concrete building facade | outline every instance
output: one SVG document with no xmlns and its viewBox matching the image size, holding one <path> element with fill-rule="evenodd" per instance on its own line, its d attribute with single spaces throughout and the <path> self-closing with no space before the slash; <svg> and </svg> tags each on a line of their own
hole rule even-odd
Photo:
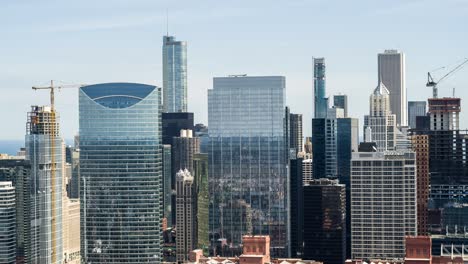
<svg viewBox="0 0 468 264">
<path fill-rule="evenodd" d="M 417 232 L 416 181 L 416 156 L 414 152 L 407 151 L 399 152 L 361 152 L 353 153 L 351 172 L 351 241 L 352 245 L 351 254 L 352 259 L 381 259 L 386 260 L 403 259 L 405 255 L 405 236 L 414 236 Z"/>
<path fill-rule="evenodd" d="M 196 234 L 194 219 L 194 178 L 187 169 L 179 171 L 176 176 L 176 225 L 177 229 L 176 244 L 176 258 L 179 263 L 183 263 L 187 261 L 189 257 L 189 252 L 195 249 L 195 241 L 194 237 Z"/>
</svg>

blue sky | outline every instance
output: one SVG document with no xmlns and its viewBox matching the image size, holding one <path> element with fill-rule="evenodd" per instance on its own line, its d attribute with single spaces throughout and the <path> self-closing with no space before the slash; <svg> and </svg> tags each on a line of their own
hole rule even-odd
<svg viewBox="0 0 468 264">
<path fill-rule="evenodd" d="M 250 75 L 286 75 L 287 101 L 294 113 L 303 113 L 305 134 L 309 136 L 312 113 L 312 57 L 325 57 L 327 65 L 327 94 L 332 95 L 340 92 L 349 95 L 350 115 L 361 119 L 368 111 L 368 96 L 376 85 L 377 75 L 376 66 L 378 53 L 386 49 L 398 49 L 406 53 L 408 100 L 426 100 L 432 93 L 425 85 L 426 71 L 458 62 L 468 56 L 468 0 L 347 1 L 266 1 L 262 0 L 214 1 L 158 1 L 154 0 L 44 1 L 0 0 L 0 108 L 3 124 L 0 134 L 0 139 L 23 139 L 25 131 L 26 112 L 31 104 L 48 104 L 48 95 L 45 91 L 33 92 L 30 87 L 34 85 L 45 85 L 51 78 L 66 83 L 87 84 L 116 81 L 139 82 L 162 86 L 161 51 L 162 37 L 166 32 L 166 9 L 169 14 L 169 33 L 188 42 L 188 68 L 189 110 L 195 112 L 196 121 L 206 123 L 207 119 L 206 90 L 212 87 L 212 77 L 246 73 Z M 57 94 L 57 108 L 60 112 L 62 133 L 65 138 L 72 138 L 78 131 L 78 106 L 76 89 L 65 89 Z M 464 108 L 468 96 L 468 66 L 440 84 L 440 96 L 450 96 L 454 86 Z M 462 114 L 462 128 L 468 127 L 468 122 Z M 445 71 L 439 71 L 433 74 L 439 78 Z"/>
</svg>

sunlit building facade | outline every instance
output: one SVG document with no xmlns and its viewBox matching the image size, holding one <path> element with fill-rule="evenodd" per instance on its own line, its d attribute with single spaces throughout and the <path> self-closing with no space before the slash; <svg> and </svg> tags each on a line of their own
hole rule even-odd
<svg viewBox="0 0 468 264">
<path fill-rule="evenodd" d="M 288 213 L 287 206 L 288 192 L 287 188 L 288 140 L 285 131 L 285 77 L 276 76 L 253 77 L 243 75 L 239 76 L 219 77 L 214 78 L 213 89 L 208 91 L 208 118 L 210 126 L 209 133 L 210 142 L 209 149 L 209 166 L 210 214 L 210 229 L 212 246 L 219 239 L 226 239 L 229 246 L 233 252 L 241 253 L 242 236 L 247 234 L 262 235 L 269 235 L 271 239 L 272 256 L 284 256 L 288 254 Z"/>
<path fill-rule="evenodd" d="M 79 92 L 80 156 L 81 196 L 81 253 L 83 263 L 159 263 L 163 260 L 161 256 L 162 224 L 162 172 L 161 115 L 161 90 L 155 86 L 133 83 L 105 83 L 82 87 Z"/>
<path fill-rule="evenodd" d="M 183 41 L 176 41 L 175 36 L 163 36 L 163 96 L 164 112 L 187 112 L 187 44 Z"/>
<path fill-rule="evenodd" d="M 29 211 L 28 217 L 30 222 L 29 230 L 25 231 L 29 233 L 27 258 L 30 263 L 46 263 L 57 264 L 62 263 L 63 259 L 62 211 L 62 201 L 64 194 L 63 181 L 64 173 L 64 147 L 62 138 L 59 135 L 59 127 L 58 114 L 53 108 L 46 106 L 32 106 L 30 112 L 28 112 L 26 143 L 26 159 L 31 163 L 31 174 L 28 182 L 23 187 L 29 188 L 31 196 L 29 204 L 23 209 Z"/>
</svg>

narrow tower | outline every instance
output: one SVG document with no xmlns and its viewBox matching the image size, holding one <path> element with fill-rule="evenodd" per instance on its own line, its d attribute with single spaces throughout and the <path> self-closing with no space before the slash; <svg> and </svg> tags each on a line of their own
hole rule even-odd
<svg viewBox="0 0 468 264">
<path fill-rule="evenodd" d="M 187 112 L 187 43 L 184 41 L 176 41 L 175 37 L 167 35 L 163 37 L 163 51 L 162 49 L 163 57 L 163 102 L 164 112 Z"/>
<path fill-rule="evenodd" d="M 31 200 L 31 222 L 42 224 L 37 225 L 31 225 L 31 259 L 32 263 L 48 263 L 57 264 L 62 263 L 63 254 L 62 231 L 62 209 L 64 161 L 63 142 L 59 135 L 59 130 L 58 115 L 52 107 L 44 106 L 32 106 L 31 110 L 28 114 L 26 142 L 26 159 L 30 160 L 31 166 L 31 191 L 32 195 Z"/>
</svg>

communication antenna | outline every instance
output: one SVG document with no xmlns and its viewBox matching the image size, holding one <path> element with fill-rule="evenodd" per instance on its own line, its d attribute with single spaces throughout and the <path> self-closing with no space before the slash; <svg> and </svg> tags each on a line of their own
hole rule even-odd
<svg viewBox="0 0 468 264">
<path fill-rule="evenodd" d="M 166 36 L 169 36 L 169 24 L 168 13 L 168 9 L 166 9 Z"/>
</svg>

